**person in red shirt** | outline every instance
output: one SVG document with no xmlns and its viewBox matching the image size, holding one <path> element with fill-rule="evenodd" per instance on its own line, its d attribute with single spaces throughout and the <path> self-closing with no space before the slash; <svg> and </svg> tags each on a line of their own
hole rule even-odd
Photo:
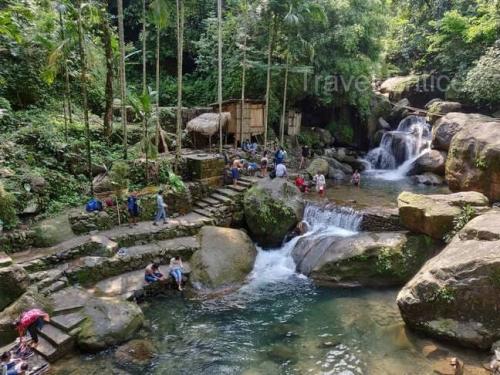
<svg viewBox="0 0 500 375">
<path fill-rule="evenodd" d="M 298 175 L 295 180 L 295 184 L 299 189 L 302 193 L 304 193 L 308 191 L 307 185 L 302 175 Z"/>
<path fill-rule="evenodd" d="M 24 336 L 27 330 L 29 332 L 35 347 L 38 343 L 38 334 L 37 330 L 42 329 L 45 322 L 49 322 L 50 320 L 49 314 L 39 309 L 32 309 L 22 313 L 18 320 L 14 323 L 18 332 L 20 338 L 20 342 L 22 345 Z"/>
</svg>

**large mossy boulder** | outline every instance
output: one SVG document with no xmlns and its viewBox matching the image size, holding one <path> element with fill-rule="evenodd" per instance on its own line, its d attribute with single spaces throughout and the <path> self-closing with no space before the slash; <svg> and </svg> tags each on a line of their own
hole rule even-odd
<svg viewBox="0 0 500 375">
<path fill-rule="evenodd" d="M 244 198 L 244 206 L 245 220 L 248 228 L 253 239 L 257 241 L 260 245 L 269 247 L 280 245 L 287 233 L 294 228 L 303 217 L 304 205 L 301 194 L 298 188 L 285 179 L 279 178 L 267 179 L 261 181 L 246 192 Z"/>
<path fill-rule="evenodd" d="M 240 230 L 228 228 L 206 226 L 201 229 L 199 236 L 200 238 L 201 248 L 192 256 L 191 261 L 192 272 L 191 277 L 193 283 L 199 283 L 203 286 L 213 288 L 243 282 L 252 269 L 254 264 L 257 253 L 255 245 L 247 234 Z"/>
<path fill-rule="evenodd" d="M 494 342 L 500 339 L 500 316 L 497 309 L 500 304 L 500 227 L 500 211 L 494 210 L 473 219 L 455 236 L 450 244 L 439 254 L 426 263 L 413 279 L 402 289 L 397 298 L 397 302 L 404 320 L 410 327 L 436 337 L 446 339 L 462 345 L 488 350 Z"/>
<path fill-rule="evenodd" d="M 14 340 L 17 334 L 12 324 L 14 320 L 18 318 L 24 311 L 34 308 L 38 308 L 51 313 L 52 311 L 52 305 L 48 298 L 45 297 L 40 294 L 34 289 L 31 288 L 23 294 L 0 313 L 0 347 L 7 344 Z"/>
<path fill-rule="evenodd" d="M 431 76 L 427 75 L 410 75 L 408 76 L 398 76 L 390 78 L 383 82 L 380 88 L 381 92 L 389 95 L 389 99 L 393 102 L 396 102 L 404 98 L 408 99 L 412 105 L 419 108 L 423 108 L 432 98 L 444 97 L 444 92 L 440 90 L 435 79 Z"/>
<path fill-rule="evenodd" d="M 318 173 L 322 174 L 326 176 L 327 176 L 330 168 L 330 165 L 328 161 L 324 158 L 315 158 L 310 164 L 306 170 L 306 171 L 311 177 L 316 175 Z"/>
<path fill-rule="evenodd" d="M 292 255 L 297 265 L 297 270 L 321 284 L 327 285 L 372 286 L 376 287 L 402 285 L 409 280 L 434 253 L 436 249 L 433 241 L 430 237 L 422 235 L 411 235 L 405 232 L 365 232 L 347 237 L 321 237 L 311 236 L 300 238 L 293 251 Z"/>
<path fill-rule="evenodd" d="M 457 112 L 451 112 L 439 119 L 434 125 L 432 131 L 432 145 L 434 149 L 446 151 L 450 149 L 451 142 L 455 135 L 463 129 L 469 128 L 473 126 L 496 121 L 500 123 L 498 120 L 481 114 L 473 114 Z"/>
<path fill-rule="evenodd" d="M 411 176 L 426 173 L 428 172 L 443 176 L 445 172 L 445 165 L 447 156 L 446 152 L 435 150 L 430 150 L 430 151 L 420 156 L 413 162 L 407 175 Z"/>
<path fill-rule="evenodd" d="M 83 312 L 86 318 L 76 338 L 77 344 L 80 349 L 89 352 L 96 352 L 122 343 L 131 339 L 144 322 L 144 317 L 141 309 L 136 304 L 118 299 L 110 298 L 103 299 L 99 298 L 91 298 L 86 303 Z"/>
<path fill-rule="evenodd" d="M 441 240 L 448 233 L 453 229 L 453 219 L 460 214 L 462 210 L 465 206 L 469 206 L 475 209 L 478 213 L 487 209 L 489 202 L 487 197 L 480 193 L 476 192 L 464 192 L 451 194 L 424 195 L 407 192 L 403 192 L 398 197 L 399 214 L 403 225 L 408 229 L 414 232 L 426 234 L 435 239 Z"/>
<path fill-rule="evenodd" d="M 26 291 L 29 285 L 29 278 L 27 272 L 21 267 L 17 265 L 13 265 L 4 268 L 0 268 L 0 311 L 2 310 L 13 302 Z"/>
<path fill-rule="evenodd" d="M 500 121 L 490 121 L 492 122 L 478 123 L 469 125 L 456 134 L 451 143 L 446 164 L 446 179 L 451 190 L 456 191 L 471 190 L 481 192 L 487 196 L 491 201 L 500 201 Z"/>
<path fill-rule="evenodd" d="M 431 124 L 433 124 L 443 116 L 449 113 L 454 112 L 459 112 L 462 108 L 462 104 L 458 102 L 447 101 L 437 100 L 433 100 L 432 103 L 427 103 L 429 104 L 425 106 L 428 110 L 427 117 L 427 121 Z"/>
</svg>

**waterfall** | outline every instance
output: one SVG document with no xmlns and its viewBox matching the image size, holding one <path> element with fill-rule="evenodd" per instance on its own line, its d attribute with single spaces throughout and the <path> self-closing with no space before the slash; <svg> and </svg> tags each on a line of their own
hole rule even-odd
<svg viewBox="0 0 500 375">
<path fill-rule="evenodd" d="M 415 116 L 408 116 L 400 122 L 398 128 L 394 131 L 390 131 L 384 134 L 379 147 L 373 149 L 367 154 L 366 159 L 370 164 L 372 169 L 390 171 L 387 173 L 382 173 L 378 175 L 390 179 L 394 179 L 403 178 L 406 174 L 413 161 L 418 157 L 430 149 L 431 139 L 431 126 L 427 123 L 423 117 Z"/>
<path fill-rule="evenodd" d="M 259 286 L 273 282 L 282 281 L 288 279 L 291 275 L 296 275 L 296 267 L 291 254 L 293 250 L 300 238 L 308 236 L 332 236 L 332 235 L 345 237 L 354 235 L 359 229 L 363 215 L 351 208 L 333 205 L 321 206 L 316 204 L 308 203 L 305 209 L 304 216 L 304 220 L 308 225 L 309 229 L 303 236 L 298 236 L 283 244 L 281 248 L 273 250 L 263 250 L 258 247 L 258 253 L 253 270 L 249 278 L 250 280 L 249 286 Z"/>
</svg>

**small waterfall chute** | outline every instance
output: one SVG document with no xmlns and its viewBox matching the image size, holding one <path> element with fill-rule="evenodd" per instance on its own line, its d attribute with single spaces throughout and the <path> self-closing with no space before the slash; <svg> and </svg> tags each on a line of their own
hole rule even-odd
<svg viewBox="0 0 500 375">
<path fill-rule="evenodd" d="M 366 157 L 366 161 L 370 163 L 372 169 L 384 172 L 374 174 L 377 176 L 388 179 L 400 179 L 405 177 L 412 162 L 417 158 L 430 149 L 431 139 L 431 127 L 423 117 L 411 115 L 401 121 L 396 130 L 387 132 L 383 136 L 379 147 L 370 150 Z"/>
</svg>

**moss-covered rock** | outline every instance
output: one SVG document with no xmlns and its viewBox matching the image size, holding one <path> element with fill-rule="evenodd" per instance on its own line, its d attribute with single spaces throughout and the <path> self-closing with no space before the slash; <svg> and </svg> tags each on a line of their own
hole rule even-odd
<svg viewBox="0 0 500 375">
<path fill-rule="evenodd" d="M 444 97 L 444 92 L 440 90 L 436 80 L 432 76 L 426 75 L 410 75 L 408 76 L 399 76 L 390 78 L 383 82 L 380 89 L 382 93 L 388 94 L 391 101 L 396 102 L 406 97 L 410 101 L 411 105 L 422 109 L 431 99 Z"/>
<path fill-rule="evenodd" d="M 243 282 L 252 269 L 254 264 L 257 253 L 255 246 L 249 237 L 245 232 L 235 229 L 206 226 L 201 229 L 200 234 L 201 249 L 195 252 L 191 260 L 193 282 L 197 282 L 205 286 L 214 288 L 229 284 L 239 283 Z"/>
<path fill-rule="evenodd" d="M 310 164 L 306 170 L 307 172 L 311 177 L 316 175 L 318 173 L 323 174 L 323 175 L 327 176 L 329 172 L 330 166 L 329 162 L 326 159 L 322 158 L 315 158 Z"/>
<path fill-rule="evenodd" d="M 276 178 L 272 180 L 267 179 L 260 182 L 245 193 L 244 204 L 245 220 L 253 239 L 263 246 L 276 246 L 280 244 L 287 233 L 302 219 L 304 206 L 301 198 L 301 194 L 297 187 L 282 178 Z"/>
<path fill-rule="evenodd" d="M 410 230 L 417 233 L 424 233 L 436 239 L 441 240 L 453 227 L 453 219 L 460 214 L 462 208 L 467 205 L 475 208 L 478 212 L 488 207 L 489 203 L 488 198 L 481 193 L 473 192 L 466 192 L 451 194 L 427 195 L 418 194 L 407 192 L 403 192 L 398 197 L 399 214 L 403 225 Z"/>
<path fill-rule="evenodd" d="M 302 238 L 297 244 L 293 252 L 298 271 L 307 275 L 320 284 L 378 286 L 385 286 L 402 285 L 406 282 L 416 273 L 426 260 L 434 254 L 436 246 L 430 237 L 422 235 L 411 235 L 405 232 L 366 232 L 349 237 L 342 238 L 333 236 L 320 238 L 312 236 Z"/>
<path fill-rule="evenodd" d="M 82 350 L 90 352 L 96 352 L 121 343 L 131 339 L 144 322 L 144 317 L 140 307 L 133 303 L 111 298 L 104 299 L 92 298 L 86 304 L 83 313 L 86 317 L 76 338 L 77 344 Z"/>
<path fill-rule="evenodd" d="M 436 100 L 436 101 L 432 102 L 428 107 L 427 117 L 427 121 L 431 124 L 433 124 L 442 117 L 442 116 L 452 112 L 459 112 L 462 108 L 462 104 L 458 102 Z"/>
<path fill-rule="evenodd" d="M 500 318 L 496 307 L 500 304 L 500 225 L 500 211 L 493 210 L 472 220 L 458 233 L 444 250 L 427 262 L 417 274 L 399 293 L 397 300 L 403 318 L 409 326 L 425 333 L 463 345 L 488 350 L 494 342 L 500 339 Z"/>
<path fill-rule="evenodd" d="M 21 267 L 17 265 L 13 265 L 5 268 L 0 268 L 0 310 L 2 310 L 13 302 L 21 295 L 26 291 L 29 285 L 29 280 L 27 272 Z"/>
</svg>

